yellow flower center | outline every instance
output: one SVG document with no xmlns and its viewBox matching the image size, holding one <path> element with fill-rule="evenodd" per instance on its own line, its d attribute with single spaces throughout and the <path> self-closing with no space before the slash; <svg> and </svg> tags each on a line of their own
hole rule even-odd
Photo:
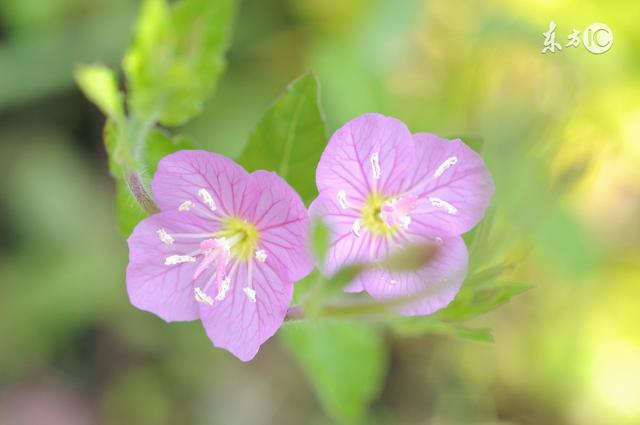
<svg viewBox="0 0 640 425">
<path fill-rule="evenodd" d="M 230 240 L 234 241 L 230 249 L 231 255 L 245 261 L 251 259 L 256 249 L 260 235 L 258 229 L 252 224 L 238 217 L 228 217 L 223 222 L 223 229 L 215 233 L 216 238 L 224 237 Z"/>
<path fill-rule="evenodd" d="M 397 226 L 390 227 L 385 223 L 381 217 L 381 212 L 384 205 L 390 198 L 376 192 L 372 192 L 365 201 L 361 211 L 361 225 L 375 235 L 382 236 L 388 236 L 392 235 Z"/>
</svg>

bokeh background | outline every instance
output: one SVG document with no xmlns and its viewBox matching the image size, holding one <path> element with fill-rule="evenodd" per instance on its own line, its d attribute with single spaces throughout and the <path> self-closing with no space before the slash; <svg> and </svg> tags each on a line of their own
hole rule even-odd
<svg viewBox="0 0 640 425">
<path fill-rule="evenodd" d="M 364 423 L 372 424 L 435 424 L 620 425 L 640 423 L 640 33 L 637 22 L 640 6 L 636 0 L 597 1 L 301 0 L 244 0 L 238 8 L 226 72 L 203 114 L 182 130 L 201 146 L 232 156 L 240 154 L 248 134 L 270 102 L 298 75 L 313 68 L 321 83 L 322 103 L 330 131 L 360 113 L 375 111 L 403 119 L 413 131 L 429 131 L 445 136 L 467 135 L 484 140 L 483 155 L 496 180 L 494 248 L 479 255 L 513 260 L 513 278 L 535 287 L 499 309 L 473 320 L 473 326 L 492 327 L 495 343 L 489 344 L 431 336 L 386 338 L 391 358 L 384 385 Z M 224 351 L 213 349 L 198 323 L 168 324 L 129 305 L 124 285 L 127 246 L 115 223 L 113 191 L 101 138 L 102 116 L 73 85 L 72 71 L 74 64 L 98 61 L 117 67 L 131 37 L 139 3 L 131 0 L 1 0 L 0 5 L 0 425 L 163 424 L 330 424 L 302 373 L 276 337 L 264 346 L 255 361 L 244 365 Z M 614 32 L 614 47 L 603 55 L 593 55 L 583 47 L 542 55 L 543 35 L 552 20 L 558 24 L 557 40 L 564 44 L 569 33 L 595 22 L 606 22 Z"/>
</svg>

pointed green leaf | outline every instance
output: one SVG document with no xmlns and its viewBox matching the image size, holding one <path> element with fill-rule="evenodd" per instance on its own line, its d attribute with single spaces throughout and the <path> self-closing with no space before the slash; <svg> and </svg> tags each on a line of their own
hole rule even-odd
<svg viewBox="0 0 640 425">
<path fill-rule="evenodd" d="M 335 321 L 327 322 L 306 321 L 288 323 L 282 328 L 280 335 L 288 349 L 292 352 L 308 379 L 316 395 L 327 412 L 338 422 L 348 424 L 359 423 L 363 418 L 370 402 L 378 396 L 382 386 L 387 363 L 387 355 L 382 336 L 374 329 L 365 323 Z"/>
<path fill-rule="evenodd" d="M 415 316 L 417 317 L 399 318 L 391 322 L 391 327 L 397 334 L 405 336 L 434 335 L 439 335 L 481 342 L 493 342 L 493 337 L 489 329 L 478 329 L 470 328 L 454 323 L 450 323 L 442 321 L 433 316 Z"/>
<path fill-rule="evenodd" d="M 318 92 L 318 82 L 313 74 L 306 74 L 292 83 L 287 90 L 267 111 L 252 134 L 245 150 L 238 161 L 249 171 L 260 169 L 275 171 L 289 182 L 305 201 L 309 201 L 316 196 L 315 171 L 322 152 L 326 144 L 325 133 L 325 125 L 319 105 Z"/>
<path fill-rule="evenodd" d="M 528 284 L 511 282 L 500 282 L 492 281 L 477 285 L 470 290 L 466 290 L 448 306 L 436 314 L 438 318 L 449 320 L 464 320 L 490 311 L 509 301 L 514 297 L 523 293 L 532 287 Z"/>
<path fill-rule="evenodd" d="M 174 7 L 170 7 L 166 0 L 144 0 L 134 42 L 125 57 L 123 65 L 130 90 L 130 106 L 133 113 L 146 119 L 153 118 L 168 126 L 181 125 L 200 111 L 204 101 L 214 87 L 224 67 L 224 54 L 228 45 L 233 11 L 233 0 L 183 0 Z"/>
<path fill-rule="evenodd" d="M 118 88 L 116 74 L 106 66 L 97 65 L 85 65 L 77 67 L 74 71 L 74 77 L 83 92 L 106 116 L 116 120 L 121 120 L 124 116 L 124 109 L 122 95 Z"/>
</svg>

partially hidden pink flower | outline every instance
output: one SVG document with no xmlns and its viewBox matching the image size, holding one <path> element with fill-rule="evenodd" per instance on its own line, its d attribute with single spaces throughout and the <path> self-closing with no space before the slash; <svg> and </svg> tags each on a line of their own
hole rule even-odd
<svg viewBox="0 0 640 425">
<path fill-rule="evenodd" d="M 152 182 L 152 194 L 161 211 L 139 223 L 128 240 L 130 252 L 126 278 L 129 297 L 134 306 L 157 315 L 168 322 L 200 320 L 214 345 L 226 349 L 243 361 L 253 359 L 262 343 L 272 336 L 282 324 L 292 297 L 293 284 L 311 272 L 312 264 L 305 248 L 308 223 L 308 214 L 299 196 L 286 182 L 274 173 L 259 170 L 250 174 L 230 159 L 204 151 L 180 151 L 161 159 Z"/>
<path fill-rule="evenodd" d="M 474 227 L 483 216 L 494 191 L 493 181 L 481 157 L 460 140 L 446 140 L 427 133 L 411 134 L 405 125 L 396 119 L 376 114 L 366 114 L 351 121 L 335 132 L 322 155 L 316 174 L 319 196 L 310 206 L 311 215 L 321 217 L 332 231 L 331 244 L 323 270 L 330 274 L 345 265 L 357 262 L 375 263 L 399 249 L 417 244 L 436 244 L 436 255 L 423 268 L 410 272 L 391 271 L 380 267 L 373 268 L 360 275 L 345 290 L 355 292 L 365 290 L 377 300 L 416 296 L 414 300 L 399 308 L 399 312 L 406 315 L 424 315 L 432 313 L 450 303 L 457 293 L 467 273 L 468 255 L 466 247 L 460 235 Z"/>
</svg>

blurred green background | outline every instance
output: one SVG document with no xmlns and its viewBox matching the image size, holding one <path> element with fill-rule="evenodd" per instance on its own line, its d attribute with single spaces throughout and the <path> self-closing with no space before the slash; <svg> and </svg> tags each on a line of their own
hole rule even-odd
<svg viewBox="0 0 640 425">
<path fill-rule="evenodd" d="M 382 389 L 364 422 L 368 424 L 533 424 L 620 425 L 640 423 L 640 54 L 639 3 L 635 0 L 599 1 L 294 0 L 244 0 L 238 7 L 226 71 L 203 114 L 182 130 L 200 145 L 231 156 L 239 156 L 247 136 L 266 108 L 290 81 L 310 68 L 318 74 L 328 127 L 332 131 L 358 114 L 374 111 L 401 118 L 414 131 L 429 131 L 445 136 L 469 135 L 484 140 L 483 154 L 497 184 L 492 249 L 477 255 L 514 261 L 512 277 L 535 287 L 499 309 L 473 320 L 474 327 L 492 327 L 495 343 L 489 344 L 430 336 L 410 337 L 385 336 L 390 358 Z M 167 324 L 129 305 L 123 281 L 128 249 L 114 219 L 114 192 L 100 133 L 105 118 L 74 87 L 72 69 L 78 63 L 97 61 L 117 67 L 129 41 L 140 4 L 129 0 L 1 0 L 0 5 L 0 425 L 49 424 L 330 424 L 302 373 L 276 337 L 265 345 L 255 360 L 245 365 L 223 351 L 212 348 L 199 323 Z M 558 41 L 564 45 L 570 32 L 603 21 L 614 31 L 614 45 L 607 53 L 595 56 L 582 47 L 544 55 L 540 53 L 550 21 L 556 21 Z"/>
</svg>

